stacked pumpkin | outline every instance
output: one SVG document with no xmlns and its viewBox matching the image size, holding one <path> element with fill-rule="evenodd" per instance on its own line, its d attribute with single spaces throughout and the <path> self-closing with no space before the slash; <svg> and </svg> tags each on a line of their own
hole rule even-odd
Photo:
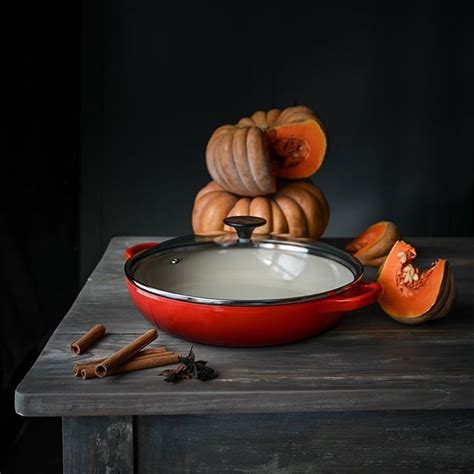
<svg viewBox="0 0 474 474">
<path fill-rule="evenodd" d="M 327 145 L 326 136 L 318 119 L 312 110 L 304 106 L 296 106 L 282 110 L 274 109 L 267 112 L 258 111 L 251 116 L 241 119 L 237 124 L 220 126 L 211 136 L 206 149 L 206 161 L 208 170 L 213 180 L 199 191 L 195 199 L 192 220 L 193 229 L 196 234 L 207 234 L 233 230 L 222 223 L 225 217 L 247 215 L 262 217 L 268 222 L 265 226 L 258 228 L 255 232 L 319 239 L 326 228 L 329 218 L 329 205 L 320 189 L 306 180 L 318 170 L 323 162 Z"/>
</svg>

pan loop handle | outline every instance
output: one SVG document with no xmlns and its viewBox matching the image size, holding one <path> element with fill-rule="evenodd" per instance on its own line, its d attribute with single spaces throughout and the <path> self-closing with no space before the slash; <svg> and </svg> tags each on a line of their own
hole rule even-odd
<svg viewBox="0 0 474 474">
<path fill-rule="evenodd" d="M 237 231 L 239 243 L 245 244 L 251 242 L 251 237 L 255 229 L 256 228 L 265 225 L 267 221 L 263 218 L 252 216 L 235 216 L 231 217 L 224 218 L 224 223 L 229 226 L 234 228 Z"/>
<path fill-rule="evenodd" d="M 141 252 L 149 249 L 154 247 L 158 245 L 158 243 L 154 242 L 143 242 L 145 243 L 140 243 L 127 248 L 124 252 L 125 261 L 131 258 L 135 255 Z"/>
<path fill-rule="evenodd" d="M 347 312 L 357 310 L 369 305 L 375 302 L 382 291 L 381 285 L 377 282 L 372 282 L 368 283 L 364 282 L 359 282 L 349 289 L 339 294 L 327 298 L 326 303 L 332 306 L 339 311 Z"/>
</svg>

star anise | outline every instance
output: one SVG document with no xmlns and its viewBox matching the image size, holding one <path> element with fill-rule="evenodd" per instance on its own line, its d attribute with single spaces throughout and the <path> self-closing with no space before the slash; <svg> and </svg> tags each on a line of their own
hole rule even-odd
<svg viewBox="0 0 474 474">
<path fill-rule="evenodd" d="M 190 379 L 191 377 L 187 370 L 186 366 L 185 365 L 181 365 L 174 369 L 167 369 L 161 372 L 160 375 L 162 375 L 166 376 L 164 380 L 167 382 L 174 382 L 172 383 L 178 382 L 185 379 Z"/>
<path fill-rule="evenodd" d="M 215 370 L 210 367 L 204 367 L 202 370 L 198 371 L 197 378 L 202 381 L 206 381 L 211 380 L 217 377 L 217 372 L 216 374 Z"/>
<path fill-rule="evenodd" d="M 195 362 L 195 355 L 193 351 L 193 346 L 186 357 L 180 357 L 181 365 L 174 369 L 167 369 L 159 373 L 167 378 L 163 379 L 167 382 L 178 382 L 185 379 L 189 379 L 195 377 L 202 381 L 210 380 L 216 378 L 217 374 L 215 370 L 207 366 L 207 361 L 199 360 Z"/>
</svg>

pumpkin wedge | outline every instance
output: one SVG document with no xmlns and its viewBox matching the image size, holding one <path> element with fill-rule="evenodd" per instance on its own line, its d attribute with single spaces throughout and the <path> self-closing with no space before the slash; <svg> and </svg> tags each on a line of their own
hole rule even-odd
<svg viewBox="0 0 474 474">
<path fill-rule="evenodd" d="M 380 221 L 366 229 L 346 246 L 346 250 L 351 253 L 365 265 L 376 267 L 380 266 L 384 261 L 394 244 L 400 237 L 399 231 L 394 223 L 387 221 Z"/>
<path fill-rule="evenodd" d="M 303 179 L 315 173 L 323 163 L 327 145 L 326 136 L 319 120 L 311 109 L 305 106 L 295 106 L 283 110 L 273 109 L 267 112 L 259 111 L 248 117 L 243 118 L 236 125 L 224 125 L 215 130 L 209 140 L 206 150 L 206 164 L 211 177 L 227 191 L 240 196 L 258 196 L 276 193 L 276 178 Z"/>
<path fill-rule="evenodd" d="M 416 255 L 416 249 L 409 244 L 401 240 L 396 242 L 379 270 L 378 282 L 382 285 L 383 291 L 379 299 L 379 303 L 384 311 L 395 320 L 404 324 L 419 324 L 430 320 L 439 319 L 447 315 L 453 307 L 456 295 L 456 291 L 453 273 L 447 260 L 440 259 L 433 263 L 431 267 L 422 272 L 413 265 Z"/>
</svg>

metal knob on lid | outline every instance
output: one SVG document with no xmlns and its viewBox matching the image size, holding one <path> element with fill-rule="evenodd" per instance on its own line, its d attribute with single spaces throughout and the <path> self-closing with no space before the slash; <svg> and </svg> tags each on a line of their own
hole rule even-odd
<svg viewBox="0 0 474 474">
<path fill-rule="evenodd" d="M 248 243 L 251 241 L 251 237 L 255 229 L 266 224 L 266 220 L 262 218 L 253 216 L 235 216 L 231 217 L 224 218 L 224 223 L 229 226 L 234 228 L 237 232 L 240 243 Z"/>
</svg>

